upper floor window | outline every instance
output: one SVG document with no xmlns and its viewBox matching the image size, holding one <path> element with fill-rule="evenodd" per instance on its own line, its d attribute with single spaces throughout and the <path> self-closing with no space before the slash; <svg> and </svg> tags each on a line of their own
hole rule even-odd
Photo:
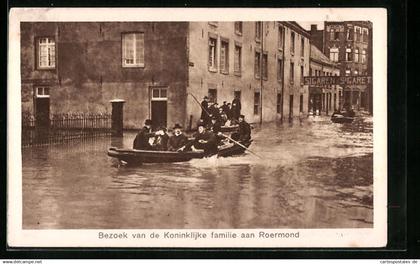
<svg viewBox="0 0 420 264">
<path fill-rule="evenodd" d="M 355 51 L 354 56 L 354 60 L 355 62 L 359 62 L 359 49 L 356 48 Z"/>
<path fill-rule="evenodd" d="M 295 52 L 295 33 L 293 32 L 291 32 L 291 37 L 290 44 L 291 42 L 290 47 L 290 52 L 293 53 Z"/>
<path fill-rule="evenodd" d="M 268 55 L 267 53 L 263 53 L 262 58 L 262 75 L 265 80 L 267 80 L 268 76 Z"/>
<path fill-rule="evenodd" d="M 334 29 L 335 28 L 331 28 L 330 31 L 330 40 L 339 40 L 339 31 Z"/>
<path fill-rule="evenodd" d="M 261 69 L 261 53 L 257 51 L 255 52 L 254 67 L 254 74 L 256 78 L 259 78 L 260 77 Z"/>
<path fill-rule="evenodd" d="M 364 49 L 362 50 L 361 61 L 362 63 L 366 63 L 366 50 Z"/>
<path fill-rule="evenodd" d="M 144 67 L 144 33 L 124 33 L 122 36 L 122 67 Z"/>
<path fill-rule="evenodd" d="M 348 61 L 352 61 L 352 52 L 350 48 L 346 48 L 346 55 L 345 60 Z"/>
<path fill-rule="evenodd" d="M 302 85 L 304 82 L 304 66 L 301 66 L 300 69 L 300 81 Z"/>
<path fill-rule="evenodd" d="M 330 49 L 330 60 L 334 62 L 338 62 L 339 56 L 339 49 L 335 47 L 331 48 Z"/>
<path fill-rule="evenodd" d="M 242 35 L 243 31 L 242 24 L 242 22 L 235 22 L 234 25 L 235 29 L 235 33 L 239 35 Z"/>
<path fill-rule="evenodd" d="M 38 39 L 38 68 L 43 69 L 51 69 L 55 68 L 56 63 L 55 58 L 55 42 L 54 38 L 48 37 L 43 37 Z"/>
<path fill-rule="evenodd" d="M 236 44 L 235 45 L 234 62 L 234 72 L 235 74 L 240 75 L 241 73 L 241 67 L 242 51 L 242 47 L 240 45 Z"/>
<path fill-rule="evenodd" d="M 300 48 L 301 53 L 301 57 L 304 57 L 304 53 L 305 41 L 303 35 L 301 38 L 301 48 L 300 46 L 301 50 Z"/>
<path fill-rule="evenodd" d="M 290 77 L 290 83 L 293 84 L 294 82 L 294 64 L 292 61 L 290 64 L 290 71 L 289 76 L 290 74 L 289 79 Z"/>
<path fill-rule="evenodd" d="M 351 74 L 351 70 L 350 69 L 346 69 L 345 72 L 345 76 L 350 76 Z"/>
<path fill-rule="evenodd" d="M 347 31 L 347 40 L 353 40 L 353 36 L 354 32 L 353 34 L 353 28 L 348 28 Z"/>
<path fill-rule="evenodd" d="M 262 22 L 256 22 L 255 25 L 255 38 L 258 42 L 259 41 L 261 40 L 262 28 Z"/>
<path fill-rule="evenodd" d="M 368 30 L 367 28 L 363 28 L 362 31 L 362 41 L 364 42 L 368 42 L 368 33 L 369 35 Z"/>
<path fill-rule="evenodd" d="M 220 72 L 223 73 L 227 74 L 229 71 L 229 42 L 225 40 L 221 40 L 220 53 Z"/>
<path fill-rule="evenodd" d="M 279 26 L 278 29 L 278 48 L 281 49 L 283 48 L 284 44 L 284 28 L 281 26 Z"/>
<path fill-rule="evenodd" d="M 277 80 L 280 82 L 282 82 L 283 76 L 283 63 L 281 59 L 278 59 L 277 62 Z"/>
<path fill-rule="evenodd" d="M 208 52 L 209 50 L 208 61 L 208 65 L 210 70 L 216 70 L 217 68 L 216 54 L 217 46 L 217 39 L 215 38 L 211 38 L 210 36 L 209 40 L 209 44 Z"/>
</svg>

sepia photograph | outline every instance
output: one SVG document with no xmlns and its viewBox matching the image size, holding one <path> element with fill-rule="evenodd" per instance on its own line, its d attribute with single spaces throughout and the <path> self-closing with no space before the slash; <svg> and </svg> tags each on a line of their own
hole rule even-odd
<svg viewBox="0 0 420 264">
<path fill-rule="evenodd" d="M 51 237 L 68 232 L 79 242 L 59 242 L 56 246 L 116 246 L 119 240 L 123 246 L 225 246 L 317 246 L 382 246 L 386 246 L 386 134 L 379 133 L 386 125 L 386 43 L 374 42 L 375 33 L 386 40 L 386 24 L 374 23 L 378 16 L 386 22 L 386 12 L 368 16 L 337 9 L 305 9 L 306 18 L 301 11 L 282 16 L 289 10 L 273 10 L 264 17 L 262 10 L 242 10 L 235 15 L 210 16 L 209 12 L 189 10 L 186 14 L 178 10 L 172 19 L 169 12 L 136 11 L 155 15 L 135 21 L 136 9 L 127 10 L 127 19 L 121 10 L 97 11 L 98 18 L 85 19 L 90 13 L 63 9 L 35 9 L 33 13 L 23 9 L 15 12 L 14 32 L 9 34 L 9 43 L 17 48 L 8 54 L 17 60 L 8 64 L 13 68 L 13 92 L 9 93 L 9 102 L 13 101 L 14 126 L 20 133 L 13 133 L 17 139 L 12 148 L 18 157 L 13 175 L 9 172 L 9 221 L 16 218 L 7 233 L 18 246 L 55 245 Z"/>
</svg>

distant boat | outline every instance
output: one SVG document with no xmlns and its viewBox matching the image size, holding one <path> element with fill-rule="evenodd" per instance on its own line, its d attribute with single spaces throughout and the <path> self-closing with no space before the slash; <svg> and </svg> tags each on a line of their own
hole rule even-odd
<svg viewBox="0 0 420 264">
<path fill-rule="evenodd" d="M 162 163 L 183 162 L 188 161 L 194 159 L 199 159 L 208 156 L 204 151 L 183 151 L 185 152 L 168 151 L 138 150 L 134 149 L 122 149 L 111 147 L 108 151 L 108 156 L 119 159 L 119 161 L 123 161 L 129 164 L 156 163 Z M 212 156 L 216 155 L 219 157 L 225 157 L 242 154 L 246 151 L 244 148 L 234 143 L 230 143 L 225 145 L 220 146 L 217 153 Z M 242 143 L 245 147 L 249 147 L 252 141 Z"/>
<path fill-rule="evenodd" d="M 350 116 L 346 116 L 345 114 L 334 113 L 331 117 L 331 121 L 335 123 L 349 123 L 353 122 L 354 118 L 355 117 Z"/>
</svg>

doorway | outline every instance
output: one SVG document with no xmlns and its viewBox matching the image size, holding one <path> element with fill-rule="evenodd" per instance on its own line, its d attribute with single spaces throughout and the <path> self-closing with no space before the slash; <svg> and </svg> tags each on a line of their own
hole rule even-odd
<svg viewBox="0 0 420 264">
<path fill-rule="evenodd" d="M 158 88 L 152 88 L 151 91 L 152 96 L 151 99 L 151 115 L 152 125 L 155 129 L 161 126 L 167 127 L 167 90 L 166 86 L 165 88 L 160 87 Z"/>
<path fill-rule="evenodd" d="M 38 128 L 49 128 L 50 124 L 50 101 L 49 88 L 47 87 L 37 87 L 35 91 L 35 126 Z"/>
</svg>

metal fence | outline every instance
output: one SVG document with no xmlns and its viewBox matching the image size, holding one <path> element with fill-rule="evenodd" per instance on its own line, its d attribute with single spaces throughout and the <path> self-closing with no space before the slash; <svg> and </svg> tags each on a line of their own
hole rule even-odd
<svg viewBox="0 0 420 264">
<path fill-rule="evenodd" d="M 38 126 L 35 118 L 32 114 L 24 113 L 22 115 L 22 147 L 37 145 L 55 144 L 64 143 L 73 140 L 81 140 L 94 137 L 109 135 L 111 134 L 111 114 L 107 113 L 73 113 L 55 114 L 51 115 L 49 122 L 49 126 L 45 127 Z"/>
</svg>

